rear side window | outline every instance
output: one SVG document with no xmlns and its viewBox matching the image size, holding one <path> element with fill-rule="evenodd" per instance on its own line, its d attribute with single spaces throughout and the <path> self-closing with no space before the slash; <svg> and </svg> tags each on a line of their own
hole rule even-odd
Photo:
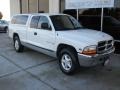
<svg viewBox="0 0 120 90">
<path fill-rule="evenodd" d="M 26 25 L 28 18 L 28 16 L 26 15 L 17 15 L 19 16 L 14 16 L 11 21 L 12 24 L 17 24 Z"/>
<path fill-rule="evenodd" d="M 38 28 L 38 24 L 40 17 L 41 16 L 33 16 L 30 24 L 30 28 L 36 28 L 37 29 Z"/>
</svg>

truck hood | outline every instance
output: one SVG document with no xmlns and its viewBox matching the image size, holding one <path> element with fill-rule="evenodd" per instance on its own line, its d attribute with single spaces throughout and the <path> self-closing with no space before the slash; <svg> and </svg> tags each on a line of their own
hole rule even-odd
<svg viewBox="0 0 120 90">
<path fill-rule="evenodd" d="M 93 30 L 87 29 L 79 29 L 81 30 L 77 30 L 63 31 L 57 31 L 58 35 L 63 38 L 68 40 L 72 40 L 80 42 L 83 42 L 89 45 L 97 45 L 98 42 L 101 41 L 114 39 L 109 35 L 100 31 Z"/>
</svg>

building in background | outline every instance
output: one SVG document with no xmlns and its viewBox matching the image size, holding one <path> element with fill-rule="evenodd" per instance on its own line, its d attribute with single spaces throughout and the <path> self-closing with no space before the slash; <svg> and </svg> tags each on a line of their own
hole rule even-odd
<svg viewBox="0 0 120 90">
<path fill-rule="evenodd" d="M 26 13 L 38 13 L 42 12 L 49 13 L 62 13 L 65 9 L 65 0 L 3 0 L 2 2 L 1 0 L 0 6 L 4 6 L 2 8 L 3 11 L 0 12 L 2 12 L 4 16 L 3 18 L 7 19 L 11 19 L 9 18 L 11 17 L 15 14 Z M 81 10 L 80 11 L 80 12 L 84 12 L 84 9 L 83 9 Z M 119 3 L 120 1 L 120 0 L 118 0 L 119 1 L 115 3 Z M 120 4 L 117 4 L 117 6 L 120 6 Z M 119 9 L 117 9 L 118 13 L 119 11 Z M 116 12 L 116 9 L 114 9 L 115 11 Z M 118 1 L 116 0 L 114 0 L 116 1 Z M 1 7 L 0 8 L 1 11 Z"/>
<path fill-rule="evenodd" d="M 48 12 L 52 13 L 57 12 L 58 13 L 59 12 L 63 12 L 65 9 L 65 1 L 67 0 L 10 0 L 10 4 L 11 16 L 17 13 L 34 13 L 45 12 L 49 13 Z M 115 0 L 115 4 L 116 6 L 120 6 L 120 4 L 117 3 L 120 3 L 120 0 Z"/>
<path fill-rule="evenodd" d="M 44 12 L 48 13 L 49 12 L 54 13 L 55 12 L 59 12 L 59 0 L 10 0 L 10 4 L 11 14 L 12 17 L 14 14 L 23 13 L 35 13 Z"/>
</svg>

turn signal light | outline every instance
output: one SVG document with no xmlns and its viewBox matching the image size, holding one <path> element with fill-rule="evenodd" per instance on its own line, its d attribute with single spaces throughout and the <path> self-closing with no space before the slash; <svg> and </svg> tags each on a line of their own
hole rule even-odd
<svg viewBox="0 0 120 90">
<path fill-rule="evenodd" d="M 83 51 L 82 54 L 89 55 L 93 56 L 94 55 L 97 53 L 96 50 L 90 50 L 86 51 Z"/>
</svg>

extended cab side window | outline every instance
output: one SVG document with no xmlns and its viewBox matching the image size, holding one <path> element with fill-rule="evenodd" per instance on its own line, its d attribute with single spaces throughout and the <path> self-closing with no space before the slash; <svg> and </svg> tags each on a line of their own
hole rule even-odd
<svg viewBox="0 0 120 90">
<path fill-rule="evenodd" d="M 38 24 L 40 17 L 41 16 L 33 16 L 31 21 L 30 24 L 30 28 L 34 28 L 37 29 L 38 28 Z"/>
<path fill-rule="evenodd" d="M 11 23 L 14 24 L 26 25 L 27 19 L 28 21 L 28 16 L 26 15 L 17 15 L 19 16 L 14 16 L 12 19 Z"/>
<path fill-rule="evenodd" d="M 41 29 L 48 30 L 52 30 L 51 27 L 50 23 L 47 17 L 45 16 L 40 16 L 40 19 L 38 24 L 38 28 Z M 42 25 L 43 23 L 46 28 L 43 28 Z"/>
</svg>

